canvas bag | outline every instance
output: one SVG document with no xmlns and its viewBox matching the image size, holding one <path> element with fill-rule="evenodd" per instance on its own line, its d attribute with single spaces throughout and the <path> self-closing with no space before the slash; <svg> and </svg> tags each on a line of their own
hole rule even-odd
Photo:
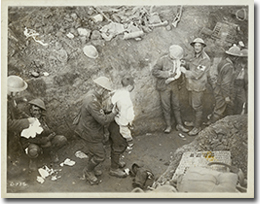
<svg viewBox="0 0 260 204">
<path fill-rule="evenodd" d="M 220 172 L 209 168 L 201 167 L 190 167 L 184 175 L 180 176 L 177 180 L 177 188 L 178 192 L 237 192 L 239 191 L 235 188 L 238 182 L 238 175 L 234 173 L 228 172 Z"/>
</svg>

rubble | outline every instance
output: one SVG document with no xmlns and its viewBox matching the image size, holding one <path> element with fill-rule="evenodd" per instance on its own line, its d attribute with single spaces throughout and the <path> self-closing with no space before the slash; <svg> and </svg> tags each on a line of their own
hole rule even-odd
<svg viewBox="0 0 260 204">
<path fill-rule="evenodd" d="M 81 158 L 81 159 L 88 158 L 88 157 L 85 153 L 81 151 L 77 151 L 75 154 L 76 157 Z"/>
<path fill-rule="evenodd" d="M 96 15 L 91 17 L 91 19 L 95 22 L 93 23 L 98 23 L 103 21 L 103 16 L 100 14 Z"/>
<path fill-rule="evenodd" d="M 177 27 L 177 25 L 181 18 L 183 6 L 181 6 L 178 10 L 176 15 L 173 21 L 172 25 L 175 27 Z"/>
<path fill-rule="evenodd" d="M 136 38 L 140 37 L 144 35 L 144 32 L 142 31 L 134 31 L 136 32 L 129 33 L 125 33 L 123 39 L 125 40 L 129 39 Z"/>
<path fill-rule="evenodd" d="M 63 166 L 65 165 L 70 166 L 74 166 L 76 162 L 68 158 L 66 159 L 65 160 L 65 161 L 61 163 L 60 162 L 60 166 L 64 167 Z"/>
</svg>

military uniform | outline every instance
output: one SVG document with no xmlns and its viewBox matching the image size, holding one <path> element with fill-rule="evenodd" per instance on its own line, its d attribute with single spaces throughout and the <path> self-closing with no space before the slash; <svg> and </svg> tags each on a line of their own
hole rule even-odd
<svg viewBox="0 0 260 204">
<path fill-rule="evenodd" d="M 162 107 L 163 113 L 167 126 L 171 126 L 171 107 L 173 108 L 175 119 L 177 124 L 181 124 L 182 125 L 181 115 L 180 114 L 179 93 L 178 84 L 179 86 L 179 79 L 177 79 L 168 84 L 164 82 L 170 77 L 169 75 L 169 71 L 173 72 L 174 73 L 176 71 L 174 67 L 173 60 L 168 56 L 170 55 L 163 55 L 157 62 L 153 68 L 152 73 L 157 79 L 157 82 L 156 87 L 160 94 L 160 96 Z"/>
<path fill-rule="evenodd" d="M 56 157 L 56 161 L 54 162 L 58 162 L 57 156 L 56 153 L 58 149 L 59 149 L 66 144 L 67 140 L 65 136 L 61 135 L 56 135 L 56 133 L 51 130 L 45 121 L 43 117 L 42 117 L 38 119 L 43 129 L 42 133 L 33 138 L 29 138 L 21 137 L 21 143 L 23 148 L 29 157 L 33 159 L 37 158 L 40 153 L 42 152 L 42 148 L 44 148 L 50 153 L 51 157 Z M 34 150 L 38 151 L 33 154 L 30 153 L 32 153 L 31 149 L 36 149 Z"/>
<path fill-rule="evenodd" d="M 28 128 L 29 126 L 29 122 L 27 118 L 30 117 L 18 109 L 17 106 L 16 102 L 12 97 L 8 96 L 8 104 L 7 123 L 7 142 L 8 148 L 7 146 L 8 155 L 10 156 L 11 154 L 15 156 L 18 156 L 21 152 L 22 154 L 22 150 L 20 142 L 20 134 L 22 130 Z M 12 149 L 12 153 L 11 151 Z"/>
<path fill-rule="evenodd" d="M 234 101 L 234 114 L 241 114 L 242 110 L 245 108 L 245 113 L 247 113 L 246 107 L 246 105 L 243 105 L 247 103 L 248 84 L 248 73 L 247 68 L 242 68 L 239 66 L 238 65 L 236 72 L 235 70 L 234 83 L 235 98 Z"/>
<path fill-rule="evenodd" d="M 186 87 L 189 92 L 189 100 L 190 104 L 195 111 L 195 121 L 194 125 L 195 127 L 199 127 L 201 126 L 203 110 L 202 101 L 203 94 L 206 89 L 209 68 L 210 66 L 210 59 L 208 55 L 203 51 L 202 51 L 200 55 L 196 57 L 196 56 L 191 57 L 187 60 L 187 64 L 186 66 L 187 70 L 185 74 L 186 78 Z"/>
<path fill-rule="evenodd" d="M 114 120 L 115 113 L 105 114 L 102 108 L 102 100 L 100 96 L 94 91 L 89 91 L 83 100 L 83 104 L 81 108 L 80 115 L 75 131 L 82 139 L 84 141 L 85 145 L 89 152 L 92 156 L 91 158 L 93 163 L 97 165 L 105 159 L 105 151 L 103 146 L 104 134 L 104 125 L 107 125 Z"/>
<path fill-rule="evenodd" d="M 226 58 L 221 61 L 217 67 L 218 74 L 217 79 L 216 87 L 214 88 L 215 106 L 213 113 L 212 119 L 212 122 L 214 122 L 218 119 L 224 117 L 225 115 L 229 115 L 233 114 L 234 93 L 234 66 L 232 61 L 228 58 Z M 229 97 L 231 101 L 229 103 L 224 99 L 228 97 Z"/>
</svg>

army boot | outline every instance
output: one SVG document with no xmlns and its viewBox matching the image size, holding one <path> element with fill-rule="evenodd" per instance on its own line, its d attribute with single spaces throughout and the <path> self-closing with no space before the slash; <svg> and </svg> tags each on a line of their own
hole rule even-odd
<svg viewBox="0 0 260 204">
<path fill-rule="evenodd" d="M 96 185 L 98 184 L 98 180 L 94 173 L 94 168 L 99 164 L 95 162 L 94 163 L 93 159 L 90 159 L 88 163 L 86 168 L 84 170 L 85 177 L 88 182 L 92 185 Z"/>
</svg>

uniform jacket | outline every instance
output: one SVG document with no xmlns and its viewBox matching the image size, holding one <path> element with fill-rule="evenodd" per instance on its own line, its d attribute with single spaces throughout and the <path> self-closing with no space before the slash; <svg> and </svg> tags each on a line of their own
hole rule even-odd
<svg viewBox="0 0 260 204">
<path fill-rule="evenodd" d="M 94 91 L 89 91 L 83 100 L 83 103 L 80 111 L 80 115 L 78 121 L 76 125 L 75 132 L 83 139 L 89 142 L 94 143 L 99 143 L 103 141 L 104 131 L 103 127 L 108 124 L 114 120 L 115 115 L 114 113 L 106 114 L 105 114 L 103 109 L 102 108 L 102 101 L 99 95 Z"/>
<path fill-rule="evenodd" d="M 195 56 L 188 58 L 186 67 L 188 69 L 186 73 L 185 74 L 187 80 L 186 81 L 186 86 L 187 90 L 192 91 L 198 91 L 196 92 L 204 91 L 206 88 L 207 81 L 209 68 L 210 68 L 210 59 L 208 55 L 203 51 L 202 52 L 198 57 L 195 57 Z"/>
<path fill-rule="evenodd" d="M 30 117 L 18 109 L 15 100 L 9 96 L 8 97 L 8 105 L 7 122 L 7 128 L 8 132 L 13 134 L 15 133 L 19 134 L 23 129 L 25 129 L 29 127 L 29 122 L 27 118 Z"/>
<path fill-rule="evenodd" d="M 234 65 L 230 59 L 228 58 L 226 58 L 219 63 L 217 67 L 218 73 L 217 84 L 216 88 L 224 98 L 228 97 L 232 98 L 234 90 L 233 83 L 234 85 Z"/>
<path fill-rule="evenodd" d="M 169 56 L 170 55 L 165 55 L 161 57 L 154 66 L 152 71 L 153 77 L 154 75 L 157 79 L 157 82 L 156 87 L 158 91 L 164 91 L 169 86 L 176 86 L 178 80 L 176 80 L 168 84 L 165 83 L 166 79 L 170 78 L 169 77 L 169 71 L 177 71 L 173 69 L 175 68 L 174 67 L 173 62 Z"/>
<path fill-rule="evenodd" d="M 22 146 L 27 147 L 29 143 L 41 145 L 43 145 L 47 142 L 43 140 L 44 137 L 48 137 L 50 134 L 54 133 L 49 127 L 46 122 L 44 117 L 42 117 L 38 119 L 40 123 L 42 128 L 43 128 L 43 130 L 41 134 L 37 134 L 36 137 L 32 138 L 33 137 L 28 138 L 28 139 L 24 137 L 21 137 L 21 140 Z"/>
</svg>

